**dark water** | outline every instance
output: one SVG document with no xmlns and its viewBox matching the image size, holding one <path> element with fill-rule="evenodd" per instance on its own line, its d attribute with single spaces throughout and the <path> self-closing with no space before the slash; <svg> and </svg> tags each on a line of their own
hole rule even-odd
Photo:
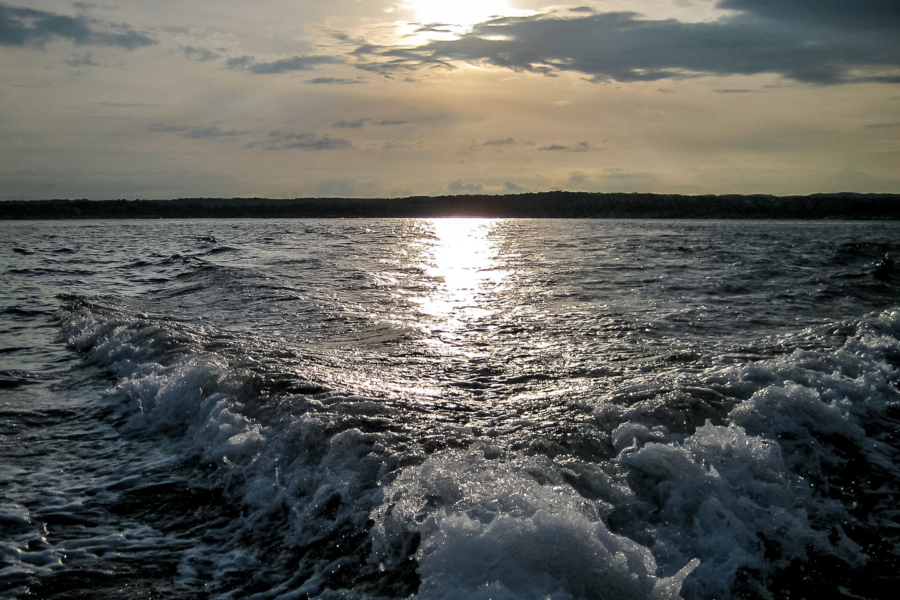
<svg viewBox="0 0 900 600">
<path fill-rule="evenodd" d="M 885 585 L 896 579 L 900 538 L 900 425 L 900 223 L 481 220 L 415 220 L 0 222 L 0 596 L 15 598 L 554 598 L 894 598 Z"/>
</svg>

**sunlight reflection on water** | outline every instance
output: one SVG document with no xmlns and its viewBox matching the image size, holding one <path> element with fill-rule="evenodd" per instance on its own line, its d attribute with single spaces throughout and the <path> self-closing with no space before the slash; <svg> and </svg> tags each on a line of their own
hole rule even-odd
<svg viewBox="0 0 900 600">
<path fill-rule="evenodd" d="M 421 311 L 432 318 L 438 328 L 454 331 L 462 328 L 470 321 L 488 316 L 493 311 L 483 295 L 495 291 L 504 281 L 509 272 L 500 267 L 497 258 L 498 250 L 491 236 L 501 219 L 481 219 L 447 218 L 428 220 L 434 235 L 433 245 L 424 253 L 422 266 L 428 276 L 439 282 L 429 293 L 416 299 Z"/>
</svg>

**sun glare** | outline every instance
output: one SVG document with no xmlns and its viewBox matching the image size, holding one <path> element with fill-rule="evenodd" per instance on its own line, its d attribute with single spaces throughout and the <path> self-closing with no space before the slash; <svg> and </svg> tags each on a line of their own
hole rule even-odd
<svg viewBox="0 0 900 600">
<path fill-rule="evenodd" d="M 406 5 L 416 12 L 418 20 L 424 24 L 439 24 L 468 27 L 478 23 L 486 21 L 495 16 L 507 16 L 513 12 L 505 0 L 412 0 Z"/>
<path fill-rule="evenodd" d="M 453 1 L 429 0 L 407 0 L 396 4 L 387 12 L 402 11 L 402 18 L 395 21 L 395 34 L 407 44 L 424 44 L 430 41 L 443 40 L 451 40 L 470 31 L 474 25 L 488 21 L 495 17 L 525 16 L 529 12 L 508 6 L 507 0 L 457 0 Z"/>
</svg>

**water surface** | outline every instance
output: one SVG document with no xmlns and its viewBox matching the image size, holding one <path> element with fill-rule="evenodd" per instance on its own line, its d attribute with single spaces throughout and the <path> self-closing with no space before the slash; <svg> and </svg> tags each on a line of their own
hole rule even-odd
<svg viewBox="0 0 900 600">
<path fill-rule="evenodd" d="M 597 598 L 886 597 L 879 586 L 894 579 L 897 565 L 900 344 L 900 224 L 847 222 L 378 219 L 369 220 L 0 222 L 0 594 L 23 598 Z"/>
</svg>

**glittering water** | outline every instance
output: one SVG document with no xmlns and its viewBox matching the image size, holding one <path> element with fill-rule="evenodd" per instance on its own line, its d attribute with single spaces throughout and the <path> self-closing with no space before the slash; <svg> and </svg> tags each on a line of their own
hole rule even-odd
<svg viewBox="0 0 900 600">
<path fill-rule="evenodd" d="M 438 220 L 175 221 L 0 222 L 0 596 L 30 598 L 599 598 L 885 597 L 898 565 L 898 433 L 900 365 L 900 225 L 894 223 L 621 221 L 444 219 Z"/>
</svg>

